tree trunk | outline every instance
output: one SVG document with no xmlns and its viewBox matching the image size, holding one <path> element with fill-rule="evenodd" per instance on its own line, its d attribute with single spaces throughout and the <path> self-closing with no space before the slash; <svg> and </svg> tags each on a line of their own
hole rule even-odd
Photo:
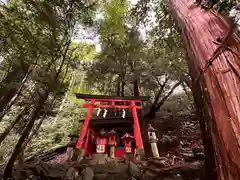
<svg viewBox="0 0 240 180">
<path fill-rule="evenodd" d="M 139 95 L 138 81 L 138 80 L 137 78 L 135 82 L 134 80 L 134 96 L 138 97 Z"/>
<path fill-rule="evenodd" d="M 26 141 L 24 142 L 22 151 L 24 151 L 24 150 L 27 145 L 31 140 L 37 133 L 42 124 L 45 119 L 47 115 L 47 114 L 46 110 L 44 114 L 42 117 L 35 128 L 30 135 Z M 51 107 L 55 99 L 55 96 L 49 104 L 50 108 Z"/>
<path fill-rule="evenodd" d="M 4 117 L 7 112 L 12 106 L 15 102 L 21 93 L 23 89 L 25 83 L 28 78 L 30 73 L 31 73 L 32 69 L 30 67 L 24 78 L 22 79 L 20 87 L 17 89 L 15 94 L 11 99 L 5 106 L 5 107 L 1 113 L 0 114 L 0 123 L 3 117 Z"/>
<path fill-rule="evenodd" d="M 0 101 L 0 112 L 2 112 L 5 108 L 8 103 L 13 97 L 14 96 L 21 85 L 17 83 L 21 83 L 27 73 L 30 66 L 30 65 L 25 64 L 22 68 L 16 65 L 12 65 L 14 66 L 12 71 L 8 73 L 4 79 L 2 81 L 0 87 L 0 92 L 1 96 Z M 9 86 L 10 84 L 10 88 Z"/>
<path fill-rule="evenodd" d="M 36 119 L 36 113 L 34 113 L 34 115 L 30 120 L 27 125 L 24 129 L 21 136 L 18 141 L 10 158 L 6 166 L 4 173 L 4 178 L 6 179 L 11 177 L 12 173 L 12 171 L 14 164 L 15 161 L 21 151 L 22 147 L 22 145 L 25 140 L 28 136 L 33 126 Z M 37 113 L 37 110 L 36 111 Z"/>
<path fill-rule="evenodd" d="M 201 119 L 200 123 L 203 135 L 203 139 L 205 147 L 207 171 L 206 173 L 209 179 L 218 179 L 214 174 L 216 170 L 219 180 L 227 180 L 240 179 L 240 143 L 239 139 L 240 129 L 240 94 L 239 71 L 240 66 L 239 51 L 239 38 L 236 33 L 229 37 L 227 45 L 227 48 L 220 50 L 220 55 L 218 55 L 210 67 L 206 68 L 206 65 L 214 52 L 218 46 L 213 42 L 223 34 L 225 36 L 229 32 L 230 26 L 224 17 L 219 14 L 212 11 L 206 11 L 193 5 L 194 0 L 171 0 L 171 6 L 174 16 L 178 23 L 183 34 L 189 56 L 191 58 L 188 63 L 191 75 L 195 83 L 194 85 L 194 96 L 198 113 Z M 216 167 L 209 161 L 213 161 L 215 158 Z M 195 81 L 197 77 L 201 74 L 199 81 Z M 201 73 L 205 68 L 206 69 L 205 73 Z"/>
<path fill-rule="evenodd" d="M 124 96 L 125 92 L 124 93 L 125 87 L 125 83 L 126 82 L 122 81 L 121 86 L 121 96 Z"/>
<path fill-rule="evenodd" d="M 117 90 L 116 95 L 119 96 L 120 96 L 120 94 L 121 88 L 120 90 L 121 86 L 121 81 L 119 77 L 118 79 L 117 84 L 117 88 L 116 86 Z"/>
<path fill-rule="evenodd" d="M 159 110 L 164 103 L 171 95 L 174 91 L 182 82 L 183 81 L 180 81 L 178 82 L 174 85 L 172 87 L 168 93 L 159 101 L 159 100 L 161 89 L 160 90 L 157 96 L 157 98 L 153 104 L 149 112 L 148 113 L 147 115 L 146 113 L 145 119 L 148 123 L 149 122 L 153 119 L 155 118 L 157 110 L 158 112 Z M 162 90 L 163 92 L 163 89 Z"/>
<path fill-rule="evenodd" d="M 9 126 L 6 127 L 3 133 L 0 134 L 0 144 L 1 144 L 3 140 L 4 140 L 15 125 L 17 123 L 18 123 L 22 116 L 26 111 L 26 107 L 20 111 L 15 118 L 9 125 Z"/>
<path fill-rule="evenodd" d="M 39 112 L 42 108 L 43 105 L 47 99 L 49 92 L 46 92 L 45 95 L 45 97 L 41 97 L 43 98 L 39 101 L 41 101 L 37 107 L 37 108 L 34 109 L 32 113 L 31 118 L 26 126 L 23 131 L 22 134 L 17 143 L 9 160 L 6 166 L 4 173 L 4 177 L 5 179 L 10 178 L 12 174 L 12 170 L 14 165 L 14 163 L 19 154 L 22 150 L 22 146 L 25 140 L 29 135 L 34 125 L 34 123 L 38 116 Z"/>
<path fill-rule="evenodd" d="M 21 136 L 18 141 L 8 162 L 5 169 L 4 174 L 4 179 L 10 178 L 12 176 L 12 172 L 15 161 L 19 154 L 20 153 L 22 152 L 22 146 L 25 141 L 25 140 L 29 135 L 34 125 L 34 123 L 38 116 L 40 111 L 48 98 L 48 97 L 50 93 L 51 92 L 55 91 L 58 81 L 59 76 L 62 71 L 62 69 L 67 58 L 67 53 L 69 49 L 71 41 L 72 40 L 69 40 L 66 42 L 66 46 L 63 55 L 61 59 L 61 63 L 58 69 L 54 78 L 50 81 L 49 82 L 48 86 L 43 88 L 41 94 L 39 94 L 39 99 L 38 103 L 35 107 L 33 111 L 30 119 L 28 123 L 24 129 Z"/>
</svg>

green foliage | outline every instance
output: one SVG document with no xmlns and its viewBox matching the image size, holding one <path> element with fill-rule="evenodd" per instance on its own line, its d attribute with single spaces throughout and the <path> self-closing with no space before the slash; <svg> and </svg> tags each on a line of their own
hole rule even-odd
<svg viewBox="0 0 240 180">
<path fill-rule="evenodd" d="M 103 4 L 104 11 L 104 15 L 105 19 L 104 25 L 103 23 L 101 27 L 101 32 L 100 32 L 102 36 L 109 36 L 110 34 L 115 36 L 116 37 L 120 40 L 124 40 L 125 31 L 124 28 L 124 17 L 127 10 L 127 4 L 126 0 L 111 0 Z"/>
<path fill-rule="evenodd" d="M 133 83 L 137 81 L 142 94 L 152 96 L 153 99 L 163 84 L 164 81 L 167 77 L 168 81 L 164 86 L 164 92 L 167 92 L 171 87 L 173 82 L 179 81 L 181 76 L 187 72 L 187 66 L 185 62 L 185 51 L 178 33 L 174 27 L 172 19 L 167 10 L 166 1 L 149 1 L 155 4 L 153 5 L 148 5 L 149 2 L 139 1 L 136 7 L 131 10 L 135 17 L 129 16 L 129 13 L 125 13 L 125 20 L 123 26 L 124 40 L 120 40 L 117 35 L 112 33 L 112 29 L 108 27 L 108 22 L 115 18 L 119 12 L 113 14 L 108 12 L 109 16 L 102 24 L 101 29 L 105 29 L 105 34 L 100 34 L 101 46 L 102 51 L 96 57 L 92 64 L 86 66 L 87 75 L 87 79 L 92 89 L 96 89 L 103 94 L 116 94 L 119 88 L 119 82 L 123 82 L 126 84 L 125 89 L 125 95 L 133 95 Z M 129 26 L 129 23 L 133 25 L 131 19 L 139 19 L 148 18 L 146 9 L 154 14 L 155 14 L 154 26 L 147 32 L 147 39 L 143 39 L 141 34 L 138 29 L 140 26 Z M 139 25 L 145 23 L 145 20 L 140 23 L 135 23 Z M 130 22 L 126 22 L 127 19 Z M 164 97 L 165 93 L 162 94 Z"/>
<path fill-rule="evenodd" d="M 69 104 L 70 110 L 66 109 L 69 114 L 64 114 L 65 111 L 58 111 L 59 107 L 65 104 L 64 99 L 69 97 L 67 93 L 70 89 L 72 77 L 75 71 L 81 71 L 78 66 L 82 60 L 89 60 L 96 55 L 93 46 L 85 43 L 79 44 L 71 42 L 75 35 L 77 30 L 76 25 L 87 27 L 93 24 L 92 18 L 95 14 L 95 3 L 91 4 L 81 1 L 52 1 L 33 1 L 31 0 L 17 1 L 12 0 L 0 5 L 0 55 L 3 60 L 1 63 L 1 69 L 4 76 L 0 84 L 0 94 L 1 92 L 0 106 L 4 107 L 15 94 L 21 85 L 24 78 L 30 67 L 32 70 L 24 84 L 22 90 L 12 108 L 2 122 L 7 124 L 14 118 L 10 111 L 17 111 L 18 107 L 27 107 L 27 114 L 22 117 L 15 127 L 15 131 L 10 131 L 15 136 L 21 134 L 28 121 L 34 119 L 36 127 L 46 113 L 48 117 L 45 119 L 36 139 L 30 144 L 29 151 L 33 151 L 48 148 L 67 140 L 67 133 L 71 131 L 79 131 L 80 125 L 77 126 L 79 119 L 79 104 L 73 101 L 73 104 Z M 37 116 L 33 115 L 40 103 L 42 108 L 38 112 Z M 11 133 L 8 138 L 2 143 L 7 144 L 12 138 Z M 2 157 L 11 154 L 9 148 Z M 56 99 L 52 106 L 50 102 L 53 98 Z M 17 142 L 13 141 L 12 147 Z M 49 97 L 45 101 L 44 96 Z M 59 117 L 63 116 L 58 123 Z M 70 99 L 75 96 L 71 94 Z M 72 113 L 74 108 L 76 114 Z M 1 128 L 1 132 L 5 129 Z"/>
<path fill-rule="evenodd" d="M 59 112 L 57 116 L 48 116 L 41 127 L 36 138 L 34 139 L 32 143 L 31 142 L 26 150 L 27 153 L 33 151 L 31 150 L 38 151 L 43 151 L 49 148 L 59 145 L 68 143 L 69 141 L 68 135 L 71 134 L 75 134 L 75 135 L 79 134 L 80 128 L 81 128 L 81 124 L 79 123 L 79 119 L 83 119 L 86 115 L 87 109 L 81 107 L 83 102 L 79 103 L 72 100 L 72 99 L 75 95 L 71 93 L 67 97 L 65 102 L 60 104 L 63 106 L 62 111 L 58 111 L 58 105 L 55 109 Z"/>
<path fill-rule="evenodd" d="M 233 0 L 225 0 L 221 1 L 218 1 L 220 2 L 215 5 L 215 9 L 224 14 L 229 15 L 229 12 L 237 5 L 237 1 Z"/>
<path fill-rule="evenodd" d="M 95 45 L 86 43 L 79 43 L 73 42 L 71 45 L 73 50 L 74 48 L 75 50 L 72 55 L 73 59 L 77 61 L 78 61 L 78 63 L 82 61 L 91 61 L 96 55 Z"/>
</svg>

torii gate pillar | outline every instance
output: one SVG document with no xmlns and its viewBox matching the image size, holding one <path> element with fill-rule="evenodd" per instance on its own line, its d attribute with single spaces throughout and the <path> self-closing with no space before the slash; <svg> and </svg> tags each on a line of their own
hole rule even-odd
<svg viewBox="0 0 240 180">
<path fill-rule="evenodd" d="M 139 155 L 141 159 L 142 158 L 144 157 L 144 148 L 141 134 L 141 130 L 140 129 L 138 117 L 136 109 L 135 102 L 133 101 L 130 103 L 132 104 L 132 108 L 131 108 L 133 116 L 134 124 L 134 136 L 136 143 L 136 148 L 137 152 L 136 153 L 138 157 Z"/>
</svg>

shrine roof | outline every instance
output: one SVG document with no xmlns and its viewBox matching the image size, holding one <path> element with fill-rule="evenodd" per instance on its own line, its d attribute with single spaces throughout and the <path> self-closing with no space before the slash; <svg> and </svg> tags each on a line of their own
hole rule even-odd
<svg viewBox="0 0 240 180">
<path fill-rule="evenodd" d="M 76 97 L 79 99 L 107 99 L 111 100 L 109 99 L 120 100 L 135 100 L 148 101 L 150 97 L 148 96 L 111 96 L 101 95 L 97 95 L 85 94 L 75 93 Z"/>
</svg>

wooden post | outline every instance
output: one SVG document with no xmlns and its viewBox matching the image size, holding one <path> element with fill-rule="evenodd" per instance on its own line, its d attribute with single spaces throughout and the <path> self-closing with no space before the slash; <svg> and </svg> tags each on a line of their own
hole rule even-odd
<svg viewBox="0 0 240 180">
<path fill-rule="evenodd" d="M 77 142 L 76 147 L 77 149 L 81 149 L 82 148 L 83 140 L 86 134 L 88 126 L 92 113 L 94 106 L 95 100 L 92 100 L 90 105 L 88 109 L 87 115 L 84 122 L 83 127 L 80 132 L 79 138 Z"/>
<path fill-rule="evenodd" d="M 131 107 L 132 111 L 134 124 L 134 136 L 136 143 L 137 155 L 140 155 L 141 159 L 144 155 L 144 148 L 142 139 L 141 134 L 138 118 L 137 111 L 136 112 L 135 102 L 133 101 L 131 101 L 132 109 Z"/>
<path fill-rule="evenodd" d="M 89 143 L 90 133 L 90 129 L 88 128 L 86 140 L 85 141 L 85 146 L 84 144 L 85 150 L 85 156 L 88 156 L 89 154 Z"/>
<path fill-rule="evenodd" d="M 74 159 L 78 159 L 79 156 L 80 159 L 84 156 L 85 152 L 83 145 L 83 141 L 87 131 L 88 126 L 92 113 L 94 106 L 95 100 L 91 100 L 91 103 L 88 109 L 87 115 L 84 122 L 83 127 L 80 132 L 79 138 L 76 145 L 75 154 L 73 158 Z"/>
</svg>

